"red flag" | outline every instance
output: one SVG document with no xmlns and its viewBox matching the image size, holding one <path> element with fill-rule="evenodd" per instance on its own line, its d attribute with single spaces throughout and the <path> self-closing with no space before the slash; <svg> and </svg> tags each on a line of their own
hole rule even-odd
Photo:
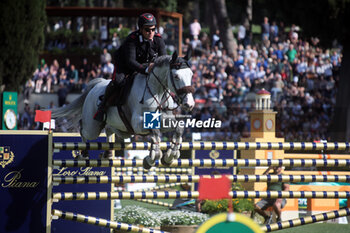
<svg viewBox="0 0 350 233">
<path fill-rule="evenodd" d="M 45 122 L 50 122 L 51 120 L 51 111 L 46 111 L 36 110 L 35 118 L 35 122 L 39 121 L 40 122 L 44 123 Z"/>
<path fill-rule="evenodd" d="M 222 178 L 207 178 L 201 177 L 199 181 L 199 199 L 206 199 L 213 200 L 230 198 L 229 191 L 230 193 L 231 184 L 230 180 L 225 176 L 220 177 Z"/>
</svg>

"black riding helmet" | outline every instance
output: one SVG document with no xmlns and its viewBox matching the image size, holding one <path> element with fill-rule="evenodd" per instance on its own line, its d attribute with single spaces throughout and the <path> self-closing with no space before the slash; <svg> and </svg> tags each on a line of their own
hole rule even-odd
<svg viewBox="0 0 350 233">
<path fill-rule="evenodd" d="M 151 14 L 149 13 L 145 13 L 141 15 L 140 14 L 138 21 L 138 26 L 140 30 L 144 25 L 149 26 L 155 26 L 157 24 L 156 21 L 155 17 Z"/>
</svg>

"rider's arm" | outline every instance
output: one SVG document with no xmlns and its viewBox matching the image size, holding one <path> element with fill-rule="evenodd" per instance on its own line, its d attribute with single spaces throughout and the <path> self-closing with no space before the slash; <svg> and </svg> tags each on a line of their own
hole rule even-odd
<svg viewBox="0 0 350 233">
<path fill-rule="evenodd" d="M 130 40 L 126 42 L 126 46 L 127 56 L 125 59 L 126 59 L 127 66 L 131 69 L 136 71 L 140 73 L 146 74 L 146 68 L 149 66 L 146 64 L 140 64 L 136 59 L 136 46 L 135 42 Z"/>
<path fill-rule="evenodd" d="M 266 169 L 268 170 L 264 170 L 266 171 L 262 174 L 264 175 L 267 175 L 272 168 L 272 166 L 271 166 Z"/>
</svg>

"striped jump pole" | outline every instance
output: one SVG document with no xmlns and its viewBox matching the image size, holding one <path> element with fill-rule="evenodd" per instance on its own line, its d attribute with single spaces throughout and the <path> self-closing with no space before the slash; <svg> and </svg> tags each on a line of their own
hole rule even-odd
<svg viewBox="0 0 350 233">
<path fill-rule="evenodd" d="M 109 228 L 126 231 L 128 232 L 147 233 L 168 233 L 168 232 L 147 228 L 141 228 L 137 226 L 129 224 L 112 221 L 100 218 L 93 217 L 85 215 L 69 212 L 62 211 L 53 209 L 52 211 L 52 215 L 62 219 L 74 221 L 104 227 Z"/>
<path fill-rule="evenodd" d="M 277 166 L 300 167 L 350 167 L 350 159 L 332 159 L 328 160 L 322 159 L 273 159 L 275 160 L 267 159 L 200 159 L 177 159 L 172 162 L 168 167 L 225 167 L 242 166 L 246 167 L 269 166 Z M 95 160 L 54 160 L 53 163 L 54 166 L 65 167 L 138 167 L 143 166 L 143 160 L 139 159 L 97 159 Z M 154 166 L 157 167 L 166 167 L 157 159 Z"/>
<path fill-rule="evenodd" d="M 286 153 L 288 154 L 284 154 L 284 159 L 350 159 L 350 155 L 346 154 L 290 154 Z"/>
<path fill-rule="evenodd" d="M 295 219 L 276 223 L 264 226 L 261 227 L 261 230 L 265 232 L 269 232 L 284 229 L 303 225 L 327 220 L 341 217 L 350 215 L 350 211 L 349 207 L 344 209 L 338 210 L 309 216 L 302 218 Z"/>
<path fill-rule="evenodd" d="M 135 190 L 138 191 L 145 191 L 158 190 L 172 187 L 179 186 L 182 184 L 185 184 L 183 183 L 169 183 L 171 184 L 158 185 L 158 186 L 142 189 Z"/>
<path fill-rule="evenodd" d="M 148 173 L 148 172 L 167 173 L 176 173 L 189 174 L 193 171 L 192 170 L 191 168 L 171 168 L 167 167 L 157 168 L 152 167 L 152 168 L 148 170 L 143 168 L 144 167 L 116 167 L 115 170 L 117 172 L 135 172 L 133 173 L 142 172 Z"/>
<path fill-rule="evenodd" d="M 146 203 L 160 206 L 167 207 L 172 207 L 173 205 L 169 203 L 165 202 L 158 201 L 154 200 L 144 199 L 137 199 L 137 201 Z M 183 184 L 181 183 L 173 183 L 169 184 L 161 185 L 158 186 L 144 189 L 136 190 L 139 191 L 144 191 L 157 190 L 172 187 L 177 186 Z"/>
<path fill-rule="evenodd" d="M 325 143 L 317 142 L 319 143 L 311 142 L 268 142 L 183 142 L 180 146 L 180 150 L 336 150 L 341 151 L 350 149 L 350 142 L 323 142 Z M 53 145 L 53 149 L 60 150 L 149 150 L 151 145 L 150 143 L 146 142 L 118 143 L 110 143 L 92 142 L 88 143 L 68 142 L 54 142 Z M 171 142 L 160 142 L 160 149 L 162 150 L 171 149 Z"/>
<path fill-rule="evenodd" d="M 53 197 L 54 201 L 67 200 L 99 200 L 122 199 L 167 199 L 190 198 L 198 198 L 198 191 L 165 191 L 143 192 L 131 191 L 133 192 L 67 192 L 53 193 Z M 350 191 L 231 191 L 229 195 L 233 198 L 346 198 L 346 199 L 350 198 Z"/>
<path fill-rule="evenodd" d="M 102 184 L 109 183 L 146 183 L 150 182 L 163 183 L 186 182 L 199 182 L 200 176 L 198 175 L 122 175 L 118 176 L 76 176 L 72 177 L 58 176 L 60 177 L 54 176 L 53 179 L 53 183 L 64 184 L 94 184 L 98 183 Z M 350 182 L 350 175 L 228 175 L 227 177 L 233 182 Z M 212 176 L 208 175 L 204 175 L 203 177 L 210 178 L 220 178 L 222 175 L 216 175 Z"/>
<path fill-rule="evenodd" d="M 145 203 L 150 204 L 161 206 L 170 208 L 171 206 L 172 208 L 173 204 L 165 202 L 158 201 L 154 200 L 144 199 L 137 199 L 137 201 Z"/>
<path fill-rule="evenodd" d="M 328 176 L 333 175 L 337 175 L 339 176 L 344 175 L 348 175 L 349 173 L 349 171 L 316 171 L 312 171 L 294 170 L 290 170 L 286 171 L 286 170 L 282 172 L 284 173 L 282 174 L 287 175 L 326 175 Z"/>
</svg>

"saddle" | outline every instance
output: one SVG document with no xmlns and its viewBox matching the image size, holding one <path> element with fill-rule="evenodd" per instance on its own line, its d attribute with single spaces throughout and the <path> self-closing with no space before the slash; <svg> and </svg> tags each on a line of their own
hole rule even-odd
<svg viewBox="0 0 350 233">
<path fill-rule="evenodd" d="M 121 106 L 125 104 L 128 97 L 129 97 L 130 93 L 135 77 L 137 73 L 135 72 L 134 74 L 128 75 L 124 78 L 124 82 L 123 82 L 116 88 L 115 92 L 108 101 L 109 106 Z"/>
<path fill-rule="evenodd" d="M 125 77 L 123 82 L 116 88 L 115 92 L 108 101 L 109 106 L 117 106 L 120 117 L 127 129 L 128 133 L 134 134 L 134 131 L 130 122 L 129 123 L 129 119 L 124 112 L 128 112 L 129 111 L 122 106 L 126 103 L 127 98 L 129 97 L 130 93 L 135 77 L 137 73 L 136 72 L 132 74 Z"/>
</svg>

